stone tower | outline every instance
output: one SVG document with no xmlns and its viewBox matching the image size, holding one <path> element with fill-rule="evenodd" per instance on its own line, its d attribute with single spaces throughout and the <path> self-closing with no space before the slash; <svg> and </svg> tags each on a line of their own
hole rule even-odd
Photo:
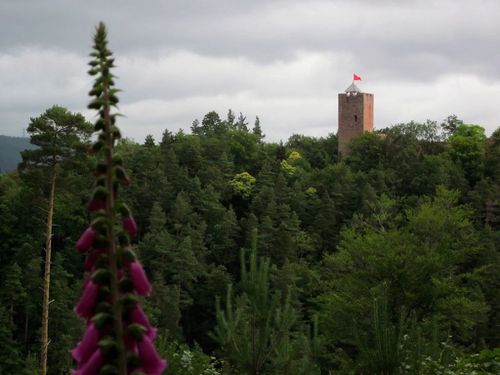
<svg viewBox="0 0 500 375">
<path fill-rule="evenodd" d="M 369 132 L 373 131 L 374 96 L 368 93 L 362 93 L 360 89 L 353 82 L 343 93 L 339 93 L 338 98 L 338 134 L 339 152 L 341 156 L 349 154 L 348 143 L 351 139 L 361 135 L 365 132 Z"/>
</svg>

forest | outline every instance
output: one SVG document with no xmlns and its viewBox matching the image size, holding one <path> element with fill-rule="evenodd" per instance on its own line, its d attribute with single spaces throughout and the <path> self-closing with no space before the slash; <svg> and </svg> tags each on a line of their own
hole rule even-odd
<svg viewBox="0 0 500 375">
<path fill-rule="evenodd" d="M 128 204 L 138 227 L 130 245 L 141 261 L 154 289 L 149 297 L 140 299 L 152 325 L 157 328 L 156 349 L 169 364 L 164 374 L 198 375 L 237 374 L 499 374 L 500 364 L 500 128 L 487 137 L 482 126 L 464 123 L 453 114 L 443 121 L 397 124 L 351 140 L 349 154 L 339 159 L 337 137 L 334 133 L 317 138 L 296 134 L 279 143 L 265 141 L 265 124 L 229 110 L 226 116 L 212 111 L 193 121 L 190 132 L 165 130 L 161 140 L 147 134 L 141 144 L 124 136 L 116 142 L 115 152 L 132 182 L 119 191 L 119 198 Z M 97 157 L 93 123 L 61 106 L 54 106 L 27 122 L 29 136 L 38 148 L 25 151 L 17 171 L 0 175 L 0 374 L 38 374 L 42 335 L 44 275 L 49 211 L 53 209 L 51 228 L 50 295 L 48 315 L 47 374 L 69 374 L 74 364 L 69 352 L 80 340 L 85 324 L 74 312 L 86 273 L 85 257 L 74 246 L 93 217 L 87 206 L 95 187 Z"/>
</svg>

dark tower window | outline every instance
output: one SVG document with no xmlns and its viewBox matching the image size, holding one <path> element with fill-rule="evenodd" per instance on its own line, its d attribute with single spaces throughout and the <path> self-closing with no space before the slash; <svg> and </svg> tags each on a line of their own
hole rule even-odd
<svg viewBox="0 0 500 375">
<path fill-rule="evenodd" d="M 354 115 L 354 121 L 357 122 L 358 120 L 358 116 L 356 115 Z"/>
</svg>

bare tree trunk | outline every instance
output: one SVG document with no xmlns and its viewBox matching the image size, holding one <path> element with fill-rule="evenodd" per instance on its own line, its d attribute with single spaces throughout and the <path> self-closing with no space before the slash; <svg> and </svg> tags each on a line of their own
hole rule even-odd
<svg viewBox="0 0 500 375">
<path fill-rule="evenodd" d="M 55 196 L 56 174 L 56 164 L 54 163 L 52 168 L 51 185 L 48 214 L 47 218 L 45 256 L 45 262 L 43 286 L 42 317 L 42 330 L 41 341 L 40 364 L 40 375 L 46 375 L 47 371 L 47 360 L 48 346 L 49 342 L 48 337 L 49 309 L 50 272 L 51 268 L 51 254 L 52 232 L 52 225 Z"/>
</svg>

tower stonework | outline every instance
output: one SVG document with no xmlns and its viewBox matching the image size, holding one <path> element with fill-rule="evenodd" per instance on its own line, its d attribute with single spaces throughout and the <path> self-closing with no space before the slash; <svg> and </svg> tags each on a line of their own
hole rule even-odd
<svg viewBox="0 0 500 375">
<path fill-rule="evenodd" d="M 338 134 L 339 152 L 341 156 L 349 154 L 348 142 L 352 139 L 361 135 L 365 132 L 373 132 L 374 97 L 371 93 L 362 93 L 354 83 L 348 87 L 344 93 L 339 93 L 338 98 Z"/>
</svg>

